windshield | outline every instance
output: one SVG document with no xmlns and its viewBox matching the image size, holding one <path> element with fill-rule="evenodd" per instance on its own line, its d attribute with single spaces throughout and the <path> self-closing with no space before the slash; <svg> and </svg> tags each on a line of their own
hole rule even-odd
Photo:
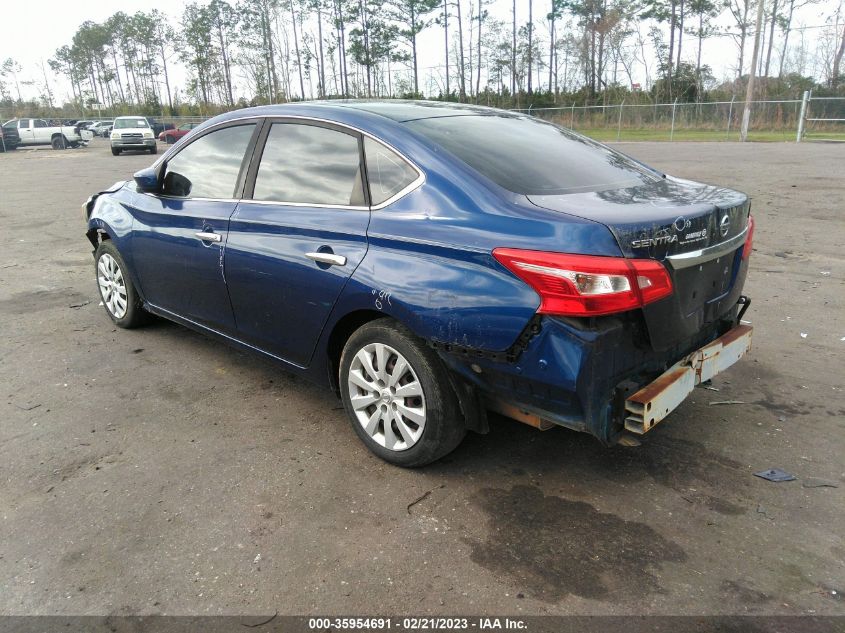
<svg viewBox="0 0 845 633">
<path fill-rule="evenodd" d="M 406 125 L 452 153 L 476 170 L 496 183 L 512 192 L 527 195 L 549 195 L 625 188 L 659 180 L 660 176 L 637 162 L 607 147 L 555 125 L 533 118 L 504 115 L 482 116 L 473 115 L 429 118 L 410 121 Z"/>
<path fill-rule="evenodd" d="M 137 128 L 145 128 L 149 127 L 147 120 L 142 118 L 128 118 L 126 119 L 116 119 L 114 125 L 114 129 Z"/>
</svg>

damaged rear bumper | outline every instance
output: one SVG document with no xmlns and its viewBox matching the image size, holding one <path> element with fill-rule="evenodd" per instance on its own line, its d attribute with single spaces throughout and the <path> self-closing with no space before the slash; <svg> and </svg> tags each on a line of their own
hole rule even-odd
<svg viewBox="0 0 845 633">
<path fill-rule="evenodd" d="M 710 379 L 736 363 L 751 348 L 753 328 L 748 325 L 737 325 L 722 336 L 688 355 L 650 383 L 625 400 L 626 415 L 625 422 L 625 429 L 636 434 L 644 434 L 668 416 L 693 390 L 695 386 Z"/>
</svg>

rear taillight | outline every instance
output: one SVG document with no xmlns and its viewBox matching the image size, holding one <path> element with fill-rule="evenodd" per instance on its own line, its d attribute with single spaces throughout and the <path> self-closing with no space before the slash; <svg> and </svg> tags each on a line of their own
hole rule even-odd
<svg viewBox="0 0 845 633">
<path fill-rule="evenodd" d="M 493 250 L 493 256 L 510 271 L 527 283 L 540 295 L 541 303 L 537 313 L 570 316 L 595 316 L 621 312 L 638 308 L 672 294 L 671 278 L 663 265 L 655 260 L 592 256 L 503 248 Z"/>
<path fill-rule="evenodd" d="M 754 223 L 753 216 L 749 215 L 748 219 L 747 228 L 747 235 L 745 243 L 743 248 L 742 257 L 743 260 L 748 259 L 752 251 L 752 247 L 754 228 Z"/>
</svg>

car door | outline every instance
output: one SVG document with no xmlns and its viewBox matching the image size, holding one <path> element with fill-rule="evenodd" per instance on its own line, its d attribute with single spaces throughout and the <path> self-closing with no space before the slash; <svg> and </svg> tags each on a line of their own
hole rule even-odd
<svg viewBox="0 0 845 633">
<path fill-rule="evenodd" d="M 35 144 L 35 138 L 33 122 L 31 119 L 21 119 L 19 122 L 18 130 L 21 140 L 21 144 Z"/>
<path fill-rule="evenodd" d="M 164 163 L 162 170 L 162 189 L 158 196 L 139 192 L 134 198 L 131 246 L 134 269 L 145 299 L 158 308 L 218 331 L 234 332 L 234 320 L 223 274 L 223 267 L 229 218 L 236 207 L 259 128 L 259 120 L 244 120 L 213 128 L 195 139 Z"/>
<path fill-rule="evenodd" d="M 317 340 L 333 306 L 347 281 L 368 250 L 366 232 L 370 215 L 364 178 L 361 136 L 355 131 L 322 123 L 300 120 L 273 120 L 265 127 L 250 172 L 245 193 L 230 221 L 225 263 L 225 272 L 240 339 L 298 366 L 308 365 Z"/>
<path fill-rule="evenodd" d="M 51 132 L 49 124 L 45 120 L 39 119 L 32 120 L 34 141 L 38 144 L 49 144 L 51 141 Z"/>
</svg>

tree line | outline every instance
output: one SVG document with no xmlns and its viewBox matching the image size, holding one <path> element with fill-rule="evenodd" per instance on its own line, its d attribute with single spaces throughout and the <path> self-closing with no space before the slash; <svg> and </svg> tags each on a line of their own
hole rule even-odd
<svg viewBox="0 0 845 633">
<path fill-rule="evenodd" d="M 494 16 L 490 0 L 214 0 L 188 3 L 178 17 L 155 10 L 130 15 L 119 10 L 103 22 L 82 22 L 71 42 L 59 48 L 29 83 L 37 86 L 44 102 L 57 106 L 50 73 L 66 78 L 74 105 L 100 103 L 113 110 L 136 105 L 175 113 L 189 105 L 206 112 L 246 105 L 332 97 L 425 97 L 505 106 L 550 105 L 576 95 L 584 104 L 600 102 L 643 89 L 653 99 L 695 101 L 718 83 L 702 56 L 703 41 L 716 36 L 735 46 L 734 84 L 748 74 L 758 2 L 766 2 L 756 75 L 773 79 L 761 82 L 763 90 L 783 88 L 790 76 L 807 74 L 812 60 L 818 80 L 835 93 L 845 82 L 842 60 L 845 49 L 845 14 L 842 3 L 815 34 L 813 51 L 807 37 L 795 38 L 794 12 L 814 0 L 508 0 L 509 20 Z M 21 100 L 20 64 L 9 58 L 1 66 L 3 98 Z M 420 33 L 439 29 L 441 51 L 420 53 Z M 173 68 L 178 62 L 187 70 L 187 82 L 173 82 Z M 420 58 L 441 60 L 437 66 L 421 66 Z M 645 77 L 644 89 L 636 77 Z"/>
</svg>

